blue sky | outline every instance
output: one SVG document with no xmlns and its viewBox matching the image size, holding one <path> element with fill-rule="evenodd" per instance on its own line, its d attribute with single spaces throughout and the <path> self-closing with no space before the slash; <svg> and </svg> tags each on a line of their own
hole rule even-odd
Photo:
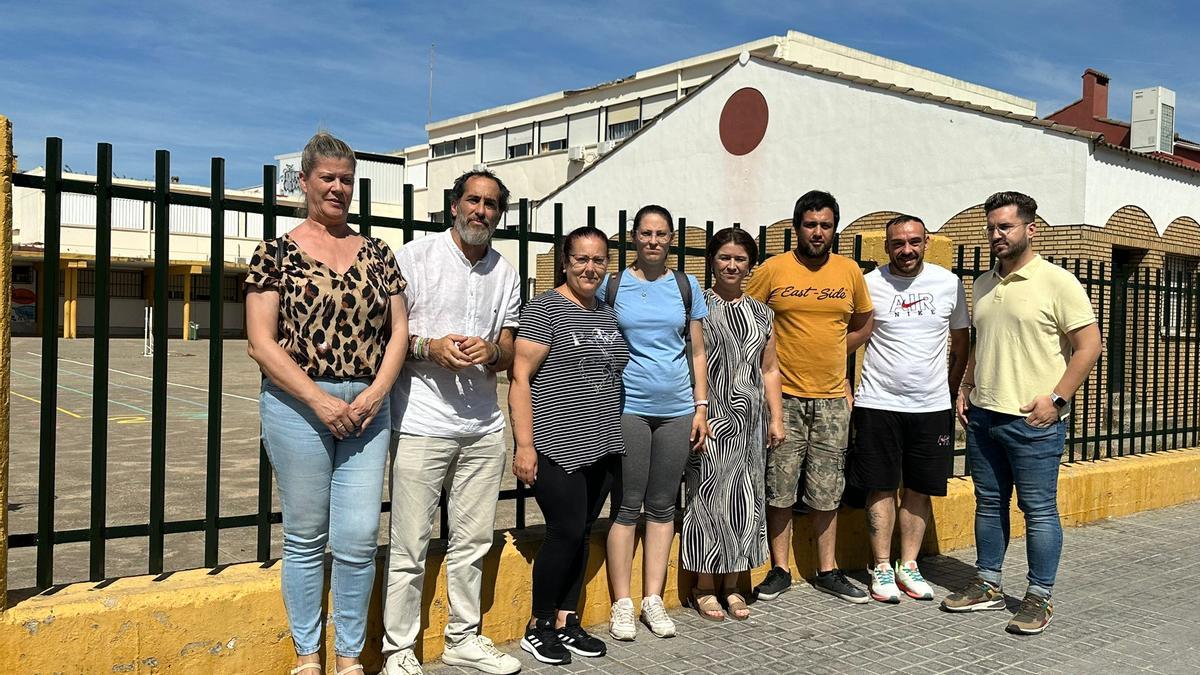
<svg viewBox="0 0 1200 675">
<path fill-rule="evenodd" d="M 1186 137 L 1200 140 L 1200 54 L 1195 47 L 1200 3 L 1188 1 L 1012 0 L 1007 2 L 831 0 L 757 2 L 752 0 L 572 2 L 301 2 L 72 2 L 0 0 L 0 113 L 12 118 L 20 166 L 30 169 L 44 162 L 44 138 L 53 135 L 64 138 L 66 163 L 76 170 L 94 172 L 96 142 L 113 142 L 117 174 L 151 178 L 155 148 L 170 149 L 174 173 L 189 183 L 208 184 L 210 156 L 226 157 L 229 187 L 256 185 L 275 154 L 298 150 L 317 127 L 326 127 L 361 150 L 387 151 L 426 141 L 429 45 L 437 43 L 433 112 L 435 120 L 564 89 L 584 87 L 661 64 L 795 29 L 832 41 L 1036 100 L 1043 116 L 1079 98 L 1081 72 L 1090 66 L 1110 74 L 1110 116 L 1128 120 L 1130 91 L 1158 84 L 1177 91 L 1177 130 Z"/>
</svg>

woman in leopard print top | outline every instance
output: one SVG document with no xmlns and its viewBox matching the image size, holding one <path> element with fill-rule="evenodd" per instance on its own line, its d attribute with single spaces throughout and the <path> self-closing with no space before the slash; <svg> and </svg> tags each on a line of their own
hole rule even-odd
<svg viewBox="0 0 1200 675">
<path fill-rule="evenodd" d="M 383 476 L 390 437 L 389 393 L 401 369 L 407 347 L 407 316 L 402 292 L 406 284 L 386 243 L 357 234 L 346 223 L 354 185 L 354 152 L 343 142 L 322 131 L 309 141 L 302 156 L 301 182 L 309 216 L 291 232 L 276 240 L 261 242 L 253 256 L 246 282 L 248 350 L 264 374 L 260 403 L 264 443 L 276 475 L 283 515 L 283 595 L 297 657 L 295 672 L 320 672 L 318 652 L 321 642 L 325 544 L 332 548 L 336 671 L 354 673 L 364 643 L 367 608 L 373 581 Z"/>
</svg>

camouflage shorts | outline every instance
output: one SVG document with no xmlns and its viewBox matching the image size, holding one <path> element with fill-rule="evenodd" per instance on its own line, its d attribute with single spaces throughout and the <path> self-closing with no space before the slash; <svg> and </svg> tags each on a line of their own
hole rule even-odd
<svg viewBox="0 0 1200 675">
<path fill-rule="evenodd" d="M 798 485 L 803 485 L 803 500 L 811 509 L 825 511 L 836 510 L 840 504 L 845 485 L 844 467 L 848 441 L 850 411 L 845 398 L 819 399 L 785 397 L 783 401 L 784 420 L 787 436 L 786 441 L 769 452 L 767 459 L 766 482 L 766 498 L 770 506 L 781 508 L 791 507 L 797 500 Z"/>
</svg>

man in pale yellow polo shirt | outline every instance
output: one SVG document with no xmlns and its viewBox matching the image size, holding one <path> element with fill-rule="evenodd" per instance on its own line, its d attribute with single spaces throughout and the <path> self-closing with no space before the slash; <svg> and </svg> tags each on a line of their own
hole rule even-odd
<svg viewBox="0 0 1200 675">
<path fill-rule="evenodd" d="M 1071 399 L 1094 366 L 1101 349 L 1101 336 L 1088 296 L 1075 276 L 1037 255 L 1030 245 L 1036 234 L 1036 201 L 1019 192 L 999 192 L 985 202 L 987 237 L 998 264 L 974 282 L 973 313 L 977 337 L 957 399 L 956 412 L 967 431 L 967 450 L 976 497 L 975 528 L 978 578 L 963 591 L 951 594 L 941 603 L 944 610 L 955 612 L 1005 609 L 1000 573 L 1009 538 L 1009 503 L 1015 485 L 1020 509 L 1025 516 L 1029 590 L 1006 629 L 1014 634 L 1042 633 L 1054 614 L 1050 598 L 1061 553 L 1063 533 L 1057 509 L 1057 481 Z"/>
</svg>

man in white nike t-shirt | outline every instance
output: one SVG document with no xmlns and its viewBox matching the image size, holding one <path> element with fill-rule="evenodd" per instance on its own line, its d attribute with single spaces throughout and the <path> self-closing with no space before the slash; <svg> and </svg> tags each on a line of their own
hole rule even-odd
<svg viewBox="0 0 1200 675">
<path fill-rule="evenodd" d="M 914 216 L 900 215 L 887 223 L 884 240 L 890 263 L 865 275 L 866 284 L 874 306 L 875 329 L 868 341 L 851 421 L 856 436 L 847 458 L 847 484 L 867 493 L 867 519 L 874 564 L 870 570 L 872 598 L 882 602 L 900 602 L 901 591 L 914 598 L 932 600 L 932 589 L 921 575 L 915 560 L 931 515 L 931 496 L 944 496 L 953 465 L 954 417 L 952 395 L 959 385 L 967 362 L 970 322 L 963 284 L 951 271 L 923 260 L 929 236 L 923 222 Z M 900 557 L 892 566 L 890 546 L 896 518 L 895 495 L 902 483 L 904 488 L 900 501 Z"/>
</svg>

